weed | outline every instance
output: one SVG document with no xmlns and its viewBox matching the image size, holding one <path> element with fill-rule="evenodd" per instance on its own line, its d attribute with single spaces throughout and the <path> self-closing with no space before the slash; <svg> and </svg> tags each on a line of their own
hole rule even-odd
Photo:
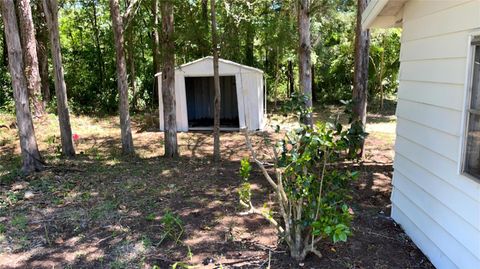
<svg viewBox="0 0 480 269">
<path fill-rule="evenodd" d="M 161 223 L 162 223 L 164 229 L 162 233 L 161 239 L 159 244 L 162 243 L 165 238 L 168 238 L 175 241 L 175 244 L 177 244 L 184 232 L 183 222 L 181 220 L 177 215 L 167 210 L 161 219 Z"/>
<path fill-rule="evenodd" d="M 114 201 L 107 200 L 100 205 L 94 208 L 91 213 L 91 218 L 95 220 L 105 218 L 109 216 L 117 207 L 117 203 L 113 202 Z"/>
<path fill-rule="evenodd" d="M 6 226 L 2 223 L 0 223 L 0 235 L 3 235 L 6 231 Z"/>
<path fill-rule="evenodd" d="M 1 176 L 0 177 L 0 184 L 9 184 L 13 183 L 16 179 L 22 175 L 21 170 L 17 168 L 18 169 L 13 169 L 9 172 Z M 20 163 L 19 161 L 17 162 L 17 161 L 14 163 Z M 14 157 L 19 159 L 17 160 L 21 160 L 17 157 Z"/>
<path fill-rule="evenodd" d="M 152 242 L 151 240 L 147 235 L 143 235 L 142 238 L 142 243 L 145 248 L 148 248 L 152 246 Z"/>
<path fill-rule="evenodd" d="M 83 192 L 81 195 L 81 199 L 86 202 L 87 200 L 88 202 L 91 198 L 91 193 L 89 192 Z"/>
<path fill-rule="evenodd" d="M 154 221 L 156 217 L 157 216 L 153 213 L 151 213 L 149 214 L 144 218 L 148 221 Z"/>
<path fill-rule="evenodd" d="M 109 264 L 109 268 L 114 269 L 122 269 L 127 267 L 125 263 L 125 262 L 117 260 L 114 261 Z"/>
<path fill-rule="evenodd" d="M 15 227 L 17 229 L 22 231 L 26 230 L 28 222 L 28 219 L 23 215 L 16 215 L 11 221 L 11 225 Z"/>
<path fill-rule="evenodd" d="M 187 263 L 181 262 L 175 262 L 172 266 L 171 268 L 174 269 L 187 269 L 196 268 L 196 266 L 188 265 Z"/>
</svg>

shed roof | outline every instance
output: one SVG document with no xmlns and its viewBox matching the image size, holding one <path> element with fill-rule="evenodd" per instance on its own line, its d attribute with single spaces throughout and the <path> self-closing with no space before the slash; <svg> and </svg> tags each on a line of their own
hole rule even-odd
<svg viewBox="0 0 480 269">
<path fill-rule="evenodd" d="M 403 19 L 403 8 L 405 4 L 408 0 L 370 0 L 365 10 L 362 15 L 362 25 L 363 29 L 367 29 L 373 27 L 384 28 L 395 27 L 400 27 Z"/>
<path fill-rule="evenodd" d="M 233 66 L 238 67 L 256 72 L 263 74 L 263 70 L 262 70 L 252 67 L 231 61 L 220 58 L 219 59 L 219 63 L 220 63 Z M 205 61 L 208 61 L 213 60 L 213 56 L 207 56 L 181 65 L 176 67 L 175 70 L 180 70 L 187 67 L 198 64 L 200 64 Z M 163 72 L 158 72 L 160 73 L 155 74 L 155 76 L 159 76 Z"/>
</svg>

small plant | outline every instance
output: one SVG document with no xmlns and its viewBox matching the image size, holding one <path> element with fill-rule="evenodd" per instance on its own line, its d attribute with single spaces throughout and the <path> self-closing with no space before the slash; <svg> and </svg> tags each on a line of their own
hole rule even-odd
<svg viewBox="0 0 480 269">
<path fill-rule="evenodd" d="M 344 130 L 341 124 L 323 124 L 319 123 L 313 127 L 302 125 L 297 129 L 286 134 L 284 138 L 274 145 L 272 145 L 274 154 L 274 177 L 269 174 L 263 163 L 257 158 L 256 153 L 251 144 L 248 133 L 245 129 L 246 143 L 254 161 L 260 168 L 264 176 L 276 193 L 280 213 L 284 222 L 277 222 L 267 208 L 260 210 L 254 207 L 250 201 L 251 194 L 245 176 L 249 166 L 243 160 L 240 172 L 244 181 L 239 191 L 241 204 L 250 208 L 249 212 L 259 214 L 265 217 L 270 223 L 274 225 L 289 247 L 291 256 L 301 262 L 309 252 L 321 257 L 322 256 L 315 246 L 321 241 L 329 239 L 335 243 L 346 240 L 351 233 L 349 226 L 352 219 L 352 212 L 347 203 L 349 196 L 348 183 L 358 175 L 341 168 L 345 160 L 356 158 L 356 150 L 363 134 L 351 129 Z"/>
<path fill-rule="evenodd" d="M 175 214 L 169 211 L 166 211 L 164 215 L 162 216 L 161 221 L 163 228 L 161 239 L 159 244 L 161 244 L 165 238 L 168 238 L 172 240 L 177 244 L 184 232 L 183 223 L 179 217 Z"/>
<path fill-rule="evenodd" d="M 154 221 L 156 217 L 155 213 L 151 213 L 149 214 L 144 218 L 148 221 Z"/>
<path fill-rule="evenodd" d="M 142 238 L 142 243 L 145 248 L 148 248 L 152 246 L 152 242 L 151 240 L 147 235 L 143 235 Z"/>
<path fill-rule="evenodd" d="M 6 226 L 2 223 L 0 223 L 0 235 L 3 235 L 6 231 Z"/>
<path fill-rule="evenodd" d="M 251 166 L 249 160 L 245 158 L 241 160 L 240 175 L 243 181 L 238 191 L 239 195 L 240 204 L 245 207 L 250 207 L 249 202 L 250 204 L 251 196 L 251 186 L 249 182 L 248 181 L 249 176 L 250 178 Z"/>
<path fill-rule="evenodd" d="M 28 222 L 28 219 L 23 215 L 16 215 L 11 221 L 11 225 L 15 227 L 17 229 L 22 231 L 26 230 Z"/>
</svg>

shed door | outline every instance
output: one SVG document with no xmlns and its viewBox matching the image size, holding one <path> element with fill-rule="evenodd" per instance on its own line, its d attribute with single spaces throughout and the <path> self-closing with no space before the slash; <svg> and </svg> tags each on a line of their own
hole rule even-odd
<svg viewBox="0 0 480 269">
<path fill-rule="evenodd" d="M 185 77 L 185 87 L 187 102 L 187 106 L 188 122 L 189 128 L 202 127 L 213 127 L 214 118 L 214 81 L 213 77 Z M 239 123 L 236 84 L 234 76 L 220 76 L 221 100 L 221 108 L 220 123 L 221 127 L 239 128 Z"/>
</svg>

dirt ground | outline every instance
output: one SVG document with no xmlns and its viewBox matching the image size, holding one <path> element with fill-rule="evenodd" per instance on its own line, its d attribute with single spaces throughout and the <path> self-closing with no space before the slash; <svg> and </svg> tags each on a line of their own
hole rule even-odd
<svg viewBox="0 0 480 269">
<path fill-rule="evenodd" d="M 72 131 L 80 136 L 77 148 L 78 157 L 72 160 L 61 159 L 59 155 L 58 122 L 53 115 L 35 123 L 37 139 L 43 155 L 49 165 L 46 171 L 24 178 L 20 177 L 17 170 L 20 163 L 16 129 L 0 128 L 0 268 L 268 268 L 377 268 L 434 268 L 428 260 L 389 216 L 395 120 L 393 116 L 372 115 L 369 120 L 365 162 L 351 166 L 362 173 L 360 179 L 352 184 L 353 194 L 352 207 L 354 211 L 353 234 L 346 243 L 333 244 L 325 242 L 320 248 L 324 256 L 321 260 L 310 255 L 301 265 L 290 259 L 284 244 L 277 241 L 275 230 L 263 218 L 253 215 L 241 215 L 242 209 L 238 203 L 237 189 L 241 182 L 238 173 L 240 159 L 247 156 L 243 136 L 238 133 L 223 133 L 221 138 L 223 160 L 219 166 L 211 163 L 212 141 L 210 133 L 179 133 L 181 157 L 174 161 L 163 158 L 163 134 L 156 131 L 154 117 L 148 114 L 134 117 L 133 133 L 137 157 L 125 159 L 120 156 L 119 128 L 116 117 L 94 118 L 83 116 L 72 118 Z M 258 170 L 254 169 L 252 176 L 253 200 L 257 206 L 271 205 L 274 197 Z M 162 220 L 170 212 L 177 216 L 183 227 L 178 241 L 165 236 L 167 227 Z M 15 119 L 8 115 L 0 115 L 0 125 L 8 125 Z M 257 150 L 269 153 L 261 146 L 259 135 L 255 138 Z M 316 117 L 325 118 L 329 112 L 320 112 Z M 271 120 L 279 122 L 280 116 L 270 115 Z M 289 123 L 283 123 L 283 128 L 288 128 Z"/>
</svg>

